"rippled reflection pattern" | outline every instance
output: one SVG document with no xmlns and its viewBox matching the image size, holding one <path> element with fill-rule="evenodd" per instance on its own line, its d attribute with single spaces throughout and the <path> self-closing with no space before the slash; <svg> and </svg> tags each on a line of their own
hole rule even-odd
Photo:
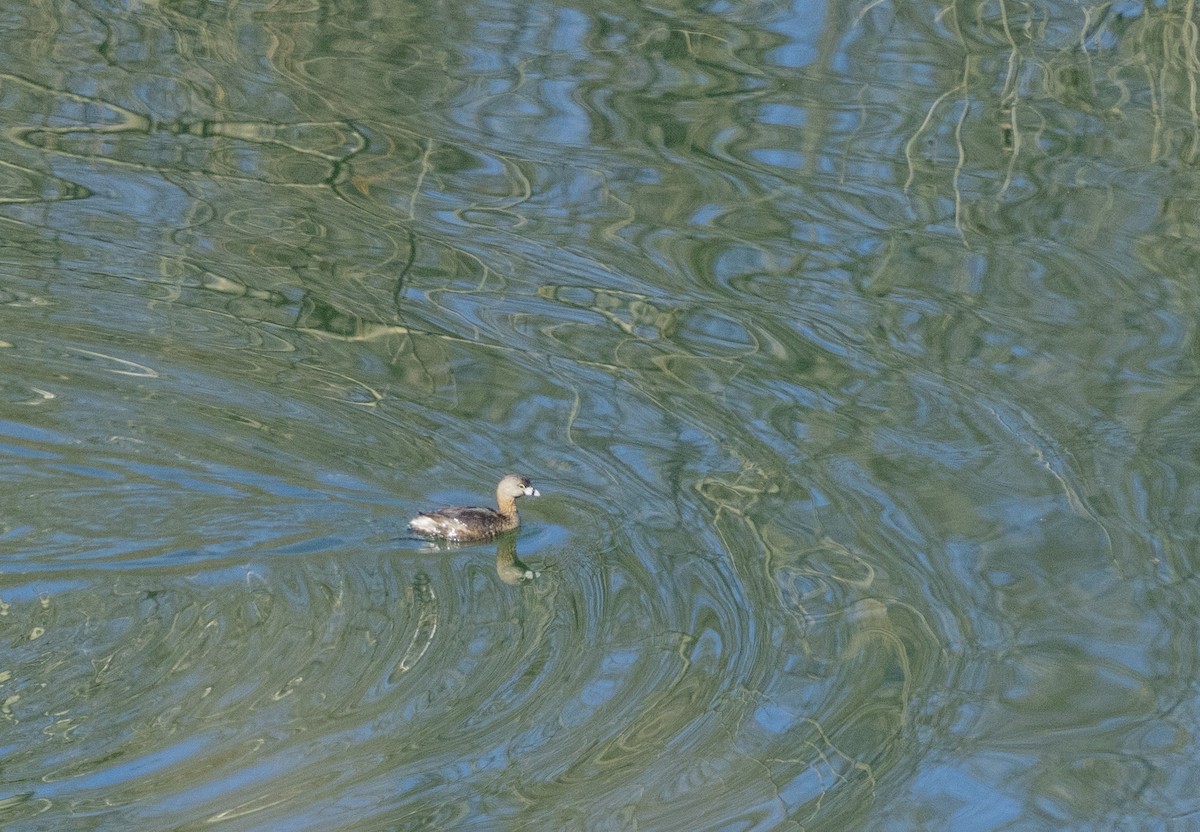
<svg viewBox="0 0 1200 832">
<path fill-rule="evenodd" d="M 3 829 L 480 830 L 1118 829 L 1186 826 L 1196 815 L 1196 432 L 1195 281 L 1196 25 L 1191 4 L 704 5 L 161 3 L 114 7 L 35 0 L 6 10 L 0 94 L 0 678 Z M 404 523 L 422 505 L 478 503 L 509 470 L 528 471 L 543 492 L 515 534 L 479 546 L 438 547 L 407 538 Z"/>
</svg>

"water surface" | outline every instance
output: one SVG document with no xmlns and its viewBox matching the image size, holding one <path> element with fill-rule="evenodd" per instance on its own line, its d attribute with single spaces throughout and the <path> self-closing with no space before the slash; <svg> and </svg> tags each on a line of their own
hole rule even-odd
<svg viewBox="0 0 1200 832">
<path fill-rule="evenodd" d="M 0 811 L 5 829 L 503 829 L 670 830 L 1186 828 L 1197 815 L 1197 392 L 1195 19 L 1191 5 L 793 5 L 164 3 L 82 7 L 48 0 L 7 10 L 0 89 L 0 617 L 0 714 L 6 728 Z M 446 550 L 406 538 L 405 519 L 434 504 L 485 502 L 505 472 L 528 473 L 545 496 L 523 502 L 520 533 L 497 542 Z M 510 557 L 541 574 L 514 581 Z"/>
</svg>

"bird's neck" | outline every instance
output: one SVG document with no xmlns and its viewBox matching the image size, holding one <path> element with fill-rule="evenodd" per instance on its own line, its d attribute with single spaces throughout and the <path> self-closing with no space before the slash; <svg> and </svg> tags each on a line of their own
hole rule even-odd
<svg viewBox="0 0 1200 832">
<path fill-rule="evenodd" d="M 516 501 L 514 497 L 498 494 L 497 499 L 499 513 L 506 516 L 517 516 Z"/>
</svg>

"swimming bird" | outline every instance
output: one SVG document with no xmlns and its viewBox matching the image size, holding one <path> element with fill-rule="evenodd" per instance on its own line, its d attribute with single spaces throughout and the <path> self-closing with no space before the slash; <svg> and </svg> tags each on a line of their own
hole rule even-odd
<svg viewBox="0 0 1200 832">
<path fill-rule="evenodd" d="M 459 542 L 464 542 L 488 539 L 518 527 L 520 520 L 515 500 L 523 496 L 541 496 L 527 476 L 511 474 L 501 479 L 497 487 L 497 510 L 474 506 L 453 506 L 420 513 L 409 522 L 409 530 L 421 536 Z"/>
</svg>

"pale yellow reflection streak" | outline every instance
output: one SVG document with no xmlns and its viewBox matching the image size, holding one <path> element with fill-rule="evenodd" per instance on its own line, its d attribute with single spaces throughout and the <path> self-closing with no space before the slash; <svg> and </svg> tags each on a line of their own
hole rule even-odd
<svg viewBox="0 0 1200 832">
<path fill-rule="evenodd" d="M 408 647 L 398 663 L 392 677 L 409 670 L 425 655 L 432 643 L 438 627 L 438 602 L 436 593 L 427 578 L 423 581 L 418 578 L 414 583 L 412 590 L 413 602 L 419 609 L 416 625 Z"/>
<path fill-rule="evenodd" d="M 107 372 L 120 375 L 147 378 L 159 378 L 160 374 L 151 368 L 138 363 L 99 352 L 73 347 L 66 347 L 68 351 L 94 358 L 111 362 L 117 365 L 129 369 L 106 368 Z"/>
</svg>

